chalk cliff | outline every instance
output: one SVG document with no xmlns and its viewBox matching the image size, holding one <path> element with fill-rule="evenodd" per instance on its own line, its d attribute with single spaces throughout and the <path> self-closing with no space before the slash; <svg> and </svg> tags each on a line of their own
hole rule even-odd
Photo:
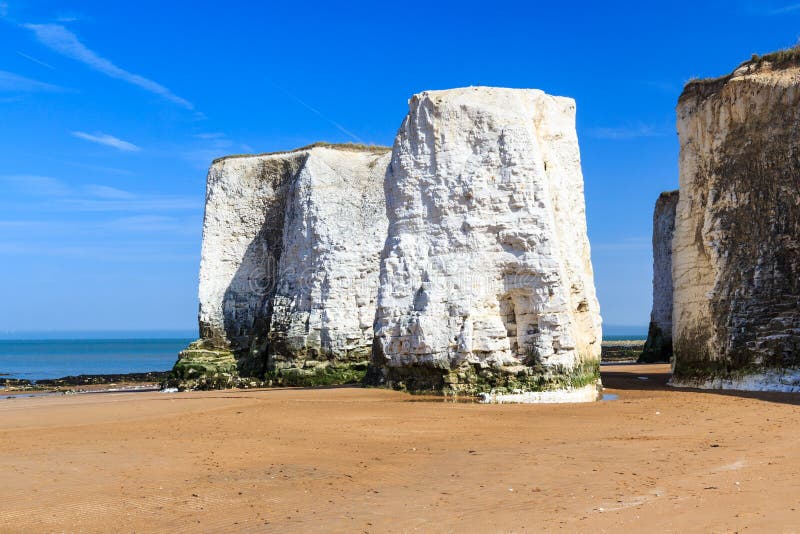
<svg viewBox="0 0 800 534">
<path fill-rule="evenodd" d="M 674 307 L 673 312 L 674 384 L 688 384 L 703 387 L 800 391 L 800 188 L 800 50 L 795 49 L 753 59 L 721 79 L 690 82 L 681 95 L 677 109 L 680 140 L 680 198 L 677 205 L 673 252 Z"/>
<path fill-rule="evenodd" d="M 180 387 L 219 387 L 255 384 L 265 379 L 267 384 L 314 384 L 356 381 L 364 376 L 372 344 L 380 256 L 387 229 L 383 184 L 390 157 L 388 148 L 347 145 L 318 145 L 290 152 L 253 156 L 234 156 L 214 161 L 208 175 L 200 276 L 200 340 L 182 352 L 173 372 Z"/>
<path fill-rule="evenodd" d="M 575 103 L 572 99 L 549 96 L 540 91 L 477 87 L 420 93 L 411 99 L 409 113 L 397 134 L 386 184 L 389 234 L 381 266 L 381 281 L 375 325 L 376 341 L 370 378 L 374 382 L 408 389 L 480 394 L 495 401 L 596 400 L 601 337 L 599 308 L 595 293 L 586 228 L 582 177 L 575 123 Z"/>
<path fill-rule="evenodd" d="M 668 362 L 672 354 L 672 306 L 673 296 L 672 273 L 672 243 L 675 225 L 675 214 L 679 195 L 678 191 L 662 192 L 657 200 L 654 211 L 652 244 L 653 248 L 653 301 L 648 336 L 640 361 L 645 362 Z"/>
</svg>

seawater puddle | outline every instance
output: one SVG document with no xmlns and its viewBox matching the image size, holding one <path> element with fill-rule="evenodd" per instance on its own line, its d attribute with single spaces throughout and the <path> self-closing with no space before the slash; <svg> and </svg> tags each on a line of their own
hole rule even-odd
<svg viewBox="0 0 800 534">
<path fill-rule="evenodd" d="M 619 399 L 619 394 L 603 393 L 601 399 L 599 400 L 604 401 L 614 401 Z"/>
<path fill-rule="evenodd" d="M 10 392 L 4 395 L 0 395 L 0 400 L 9 400 L 19 398 L 45 397 L 56 396 L 61 396 L 65 394 L 61 392 L 47 392 L 25 393 L 14 393 Z"/>
</svg>

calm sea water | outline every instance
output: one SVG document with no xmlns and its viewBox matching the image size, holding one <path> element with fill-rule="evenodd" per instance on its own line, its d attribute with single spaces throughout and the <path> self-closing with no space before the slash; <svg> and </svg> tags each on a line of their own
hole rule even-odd
<svg viewBox="0 0 800 534">
<path fill-rule="evenodd" d="M 177 359 L 177 354 L 191 342 L 194 338 L 174 338 L 170 339 L 90 339 L 0 340 L 0 376 L 36 380 L 58 378 L 71 375 L 88 374 L 115 374 L 170 370 Z"/>
</svg>

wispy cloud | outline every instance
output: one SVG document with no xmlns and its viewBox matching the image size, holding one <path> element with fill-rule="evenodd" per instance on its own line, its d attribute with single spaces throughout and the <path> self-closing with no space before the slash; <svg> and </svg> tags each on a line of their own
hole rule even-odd
<svg viewBox="0 0 800 534">
<path fill-rule="evenodd" d="M 74 186 L 56 178 L 36 175 L 0 175 L 0 189 L 13 192 L 14 208 L 20 211 L 35 211 L 39 203 L 47 212 L 58 211 L 87 212 L 138 212 L 142 213 L 185 210 L 199 210 L 202 206 L 202 200 L 175 196 L 138 194 L 105 185 L 87 184 Z"/>
<path fill-rule="evenodd" d="M 85 17 L 76 14 L 70 13 L 66 13 L 68 14 L 63 14 L 56 17 L 55 22 L 65 23 L 76 22 L 76 21 L 85 20 Z"/>
<path fill-rule="evenodd" d="M 69 258 L 89 260 L 93 260 L 104 263 L 140 263 L 144 264 L 185 262 L 195 264 L 198 260 L 198 254 L 191 252 L 165 252 L 165 249 L 173 251 L 180 247 L 185 248 L 184 242 L 172 243 L 151 243 L 115 246 L 111 246 L 90 242 L 81 242 L 71 245 L 62 245 L 50 242 L 10 241 L 0 240 L 0 254 L 6 256 L 19 255 L 56 258 L 60 259 Z"/>
<path fill-rule="evenodd" d="M 601 139 L 614 140 L 624 140 L 649 137 L 658 137 L 666 135 L 666 131 L 655 127 L 651 125 L 641 124 L 635 125 L 612 127 L 597 127 L 589 129 L 589 134 L 594 137 Z"/>
<path fill-rule="evenodd" d="M 195 135 L 196 138 L 206 140 L 220 139 L 225 138 L 225 134 L 221 132 L 211 132 L 209 133 L 200 133 Z"/>
<path fill-rule="evenodd" d="M 17 54 L 22 57 L 41 66 L 43 66 L 49 69 L 54 69 L 54 67 L 47 63 L 36 58 L 19 51 L 17 51 Z"/>
<path fill-rule="evenodd" d="M 0 257 L 21 256 L 54 258 L 58 261 L 69 258 L 102 262 L 135 262 L 139 263 L 172 262 L 196 262 L 202 218 L 202 194 L 193 198 L 167 195 L 159 193 L 128 191 L 106 184 L 74 184 L 53 177 L 33 175 L 0 175 L 0 191 L 5 192 L 0 199 Z"/>
<path fill-rule="evenodd" d="M 796 3 L 788 5 L 771 9 L 767 9 L 763 11 L 764 14 L 771 15 L 778 15 L 790 13 L 795 12 L 800 12 L 800 3 Z"/>
<path fill-rule="evenodd" d="M 291 99 L 307 109 L 335 127 L 338 130 L 359 143 L 365 144 L 365 141 L 355 134 L 337 122 L 328 117 L 319 110 L 288 91 L 282 87 L 275 85 L 273 85 Z"/>
<path fill-rule="evenodd" d="M 42 158 L 61 163 L 68 166 L 97 171 L 107 174 L 133 176 L 137 174 L 137 173 L 128 169 L 119 169 L 117 168 L 99 165 L 88 164 L 84 162 L 66 160 L 58 158 L 53 158 L 46 155 L 42 155 Z"/>
<path fill-rule="evenodd" d="M 92 142 L 112 147 L 122 151 L 134 152 L 142 150 L 141 148 L 134 144 L 104 133 L 90 134 L 79 131 L 73 131 L 72 135 L 79 138 Z"/>
<path fill-rule="evenodd" d="M 83 190 L 89 194 L 98 198 L 111 199 L 122 199 L 127 200 L 137 198 L 133 193 L 109 186 L 91 184 L 84 186 Z"/>
<path fill-rule="evenodd" d="M 37 39 L 45 46 L 58 53 L 82 63 L 110 77 L 127 82 L 166 99 L 187 109 L 192 110 L 193 106 L 190 102 L 176 95 L 166 87 L 152 80 L 121 68 L 84 45 L 75 34 L 63 26 L 55 24 L 23 24 L 22 26 L 34 32 Z"/>
<path fill-rule="evenodd" d="M 248 153 L 253 152 L 253 148 L 247 144 L 235 142 L 227 137 L 226 133 L 220 132 L 197 133 L 193 136 L 200 141 L 194 146 L 182 151 L 183 157 L 198 169 L 207 169 L 209 164 L 215 159 L 233 153 Z"/>
<path fill-rule="evenodd" d="M 4 1 L 0 1 L 0 17 L 6 17 L 8 14 L 8 3 Z"/>
<path fill-rule="evenodd" d="M 19 75 L 11 72 L 0 70 L 0 91 L 5 92 L 60 92 L 64 90 L 63 88 Z"/>
<path fill-rule="evenodd" d="M 4 190 L 10 190 L 17 193 L 22 193 L 35 196 L 56 197 L 62 197 L 70 194 L 72 190 L 69 186 L 62 181 L 51 177 L 46 176 L 22 174 L 23 175 L 12 175 L 0 176 L 0 184 L 2 184 Z"/>
<path fill-rule="evenodd" d="M 774 16 L 795 13 L 800 13 L 800 3 L 796 2 L 788 4 L 779 5 L 774 2 L 759 2 L 747 1 L 742 7 L 745 12 L 751 14 L 765 16 Z"/>
</svg>

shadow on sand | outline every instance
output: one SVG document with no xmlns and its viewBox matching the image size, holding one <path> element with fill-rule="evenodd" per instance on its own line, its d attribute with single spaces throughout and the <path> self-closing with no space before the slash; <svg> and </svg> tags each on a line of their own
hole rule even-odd
<svg viewBox="0 0 800 534">
<path fill-rule="evenodd" d="M 668 386 L 667 382 L 671 376 L 668 365 L 662 364 L 637 364 L 635 365 L 618 365 L 601 367 L 601 376 L 603 384 L 606 388 L 625 391 L 645 391 L 690 392 L 760 400 L 791 405 L 800 405 L 800 393 L 761 392 L 732 390 L 715 390 L 692 388 L 677 388 Z"/>
</svg>

